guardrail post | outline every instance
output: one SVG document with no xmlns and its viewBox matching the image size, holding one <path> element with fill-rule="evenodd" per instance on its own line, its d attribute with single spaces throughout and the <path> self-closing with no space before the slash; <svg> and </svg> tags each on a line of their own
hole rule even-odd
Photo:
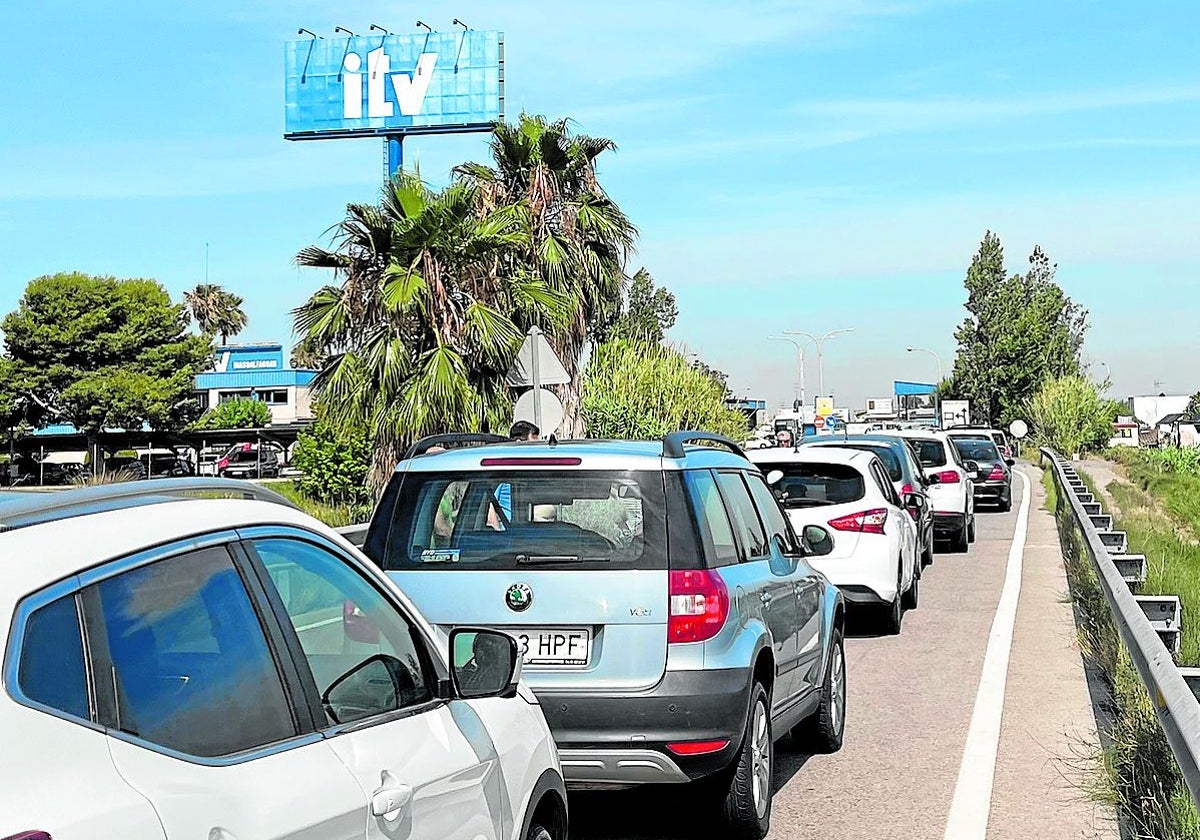
<svg viewBox="0 0 1200 840">
<path fill-rule="evenodd" d="M 1118 553 L 1122 554 L 1127 553 L 1128 546 L 1126 532 L 1122 531 L 1098 531 L 1097 534 L 1101 542 L 1107 549 L 1109 553 Z"/>
<path fill-rule="evenodd" d="M 1132 588 L 1145 582 L 1147 570 L 1146 557 L 1142 554 L 1118 554 L 1109 556 L 1124 580 Z"/>
<path fill-rule="evenodd" d="M 1099 530 L 1111 530 L 1113 523 L 1113 519 L 1111 515 L 1103 514 L 1093 514 L 1088 517 L 1094 526 Z"/>
</svg>

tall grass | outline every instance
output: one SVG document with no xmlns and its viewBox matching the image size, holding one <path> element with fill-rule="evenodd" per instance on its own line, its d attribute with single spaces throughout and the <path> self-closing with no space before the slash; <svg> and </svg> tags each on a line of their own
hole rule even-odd
<svg viewBox="0 0 1200 840">
<path fill-rule="evenodd" d="M 331 527 L 340 527 L 368 522 L 373 512 L 372 506 L 368 504 L 333 504 L 316 501 L 305 495 L 293 481 L 279 481 L 268 484 L 270 489 L 286 497 L 305 512 Z"/>
</svg>

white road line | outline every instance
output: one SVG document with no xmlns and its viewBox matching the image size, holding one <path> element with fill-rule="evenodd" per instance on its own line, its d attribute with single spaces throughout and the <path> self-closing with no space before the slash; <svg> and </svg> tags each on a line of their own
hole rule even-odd
<svg viewBox="0 0 1200 840">
<path fill-rule="evenodd" d="M 1003 587 L 990 633 L 977 695 L 943 840 L 984 840 L 987 830 L 1000 734 L 1008 668 L 1021 585 L 1023 555 L 1027 534 L 1031 494 L 1029 480 L 1023 471 L 1014 471 L 1022 481 L 1022 497 L 1008 559 Z"/>
</svg>

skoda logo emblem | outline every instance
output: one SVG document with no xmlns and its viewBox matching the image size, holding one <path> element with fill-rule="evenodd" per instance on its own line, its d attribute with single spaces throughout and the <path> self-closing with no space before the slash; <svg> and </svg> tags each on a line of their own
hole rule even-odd
<svg viewBox="0 0 1200 840">
<path fill-rule="evenodd" d="M 531 588 L 525 583 L 517 583 L 510 586 L 507 590 L 505 598 L 508 607 L 514 611 L 518 612 L 522 612 L 529 608 L 532 603 L 533 595 Z"/>
</svg>

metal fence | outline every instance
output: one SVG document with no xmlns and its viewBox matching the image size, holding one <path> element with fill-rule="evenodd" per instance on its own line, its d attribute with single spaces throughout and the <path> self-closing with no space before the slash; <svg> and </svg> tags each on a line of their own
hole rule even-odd
<svg viewBox="0 0 1200 840">
<path fill-rule="evenodd" d="M 1121 638 L 1147 689 L 1165 735 L 1194 801 L 1200 806 L 1200 701 L 1174 659 L 1182 624 L 1182 615 L 1176 596 L 1138 596 L 1133 591 L 1145 578 L 1145 557 L 1129 553 L 1124 532 L 1100 529 L 1104 524 L 1111 528 L 1111 517 L 1105 516 L 1072 465 L 1053 450 L 1041 448 L 1043 459 L 1051 464 L 1061 498 L 1066 499 L 1083 538 L 1083 546 L 1093 563 Z"/>
</svg>

